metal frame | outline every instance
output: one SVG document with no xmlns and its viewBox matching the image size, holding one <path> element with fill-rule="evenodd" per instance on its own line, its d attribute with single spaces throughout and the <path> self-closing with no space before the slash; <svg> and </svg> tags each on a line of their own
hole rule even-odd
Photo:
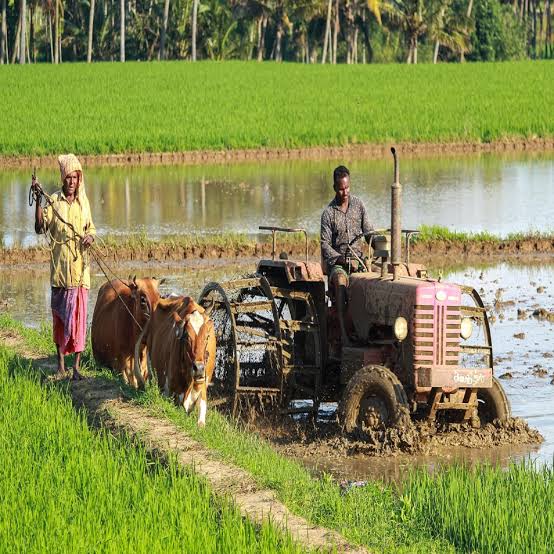
<svg viewBox="0 0 554 554">
<path fill-rule="evenodd" d="M 305 262 L 308 263 L 308 236 L 306 230 L 302 228 L 290 228 L 270 226 L 259 226 L 259 230 L 270 231 L 272 232 L 272 260 L 275 261 L 276 251 L 276 232 L 293 233 L 303 233 L 305 238 Z"/>
</svg>

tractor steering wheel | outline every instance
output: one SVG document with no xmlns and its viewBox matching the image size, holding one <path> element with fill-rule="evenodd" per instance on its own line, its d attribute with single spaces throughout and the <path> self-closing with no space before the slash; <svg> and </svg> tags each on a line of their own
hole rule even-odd
<svg viewBox="0 0 554 554">
<path fill-rule="evenodd" d="M 364 272 L 368 272 L 369 270 L 366 264 L 356 253 L 353 249 L 352 245 L 362 238 L 366 236 L 363 232 L 354 237 L 350 242 L 346 244 L 346 250 L 345 254 L 350 254 L 350 256 L 357 260 L 360 265 L 363 269 Z M 339 247 L 341 246 L 343 245 L 339 245 Z"/>
</svg>

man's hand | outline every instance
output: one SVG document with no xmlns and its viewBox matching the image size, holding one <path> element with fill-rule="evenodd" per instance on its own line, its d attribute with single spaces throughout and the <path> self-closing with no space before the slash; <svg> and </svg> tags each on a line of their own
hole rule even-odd
<svg viewBox="0 0 554 554">
<path fill-rule="evenodd" d="M 38 201 L 39 195 L 42 190 L 42 188 L 40 184 L 35 175 L 33 175 L 32 178 L 32 183 L 31 188 L 34 196 L 37 201 L 38 205 Z"/>
<path fill-rule="evenodd" d="M 83 248 L 87 249 L 94 241 L 94 236 L 90 235 L 87 235 L 83 238 L 82 243 Z"/>
</svg>

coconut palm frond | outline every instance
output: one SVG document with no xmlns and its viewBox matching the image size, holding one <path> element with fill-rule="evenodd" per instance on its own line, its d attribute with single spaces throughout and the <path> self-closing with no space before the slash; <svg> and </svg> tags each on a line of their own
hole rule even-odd
<svg viewBox="0 0 554 554">
<path fill-rule="evenodd" d="M 382 24 L 381 19 L 381 1 L 379 0 L 367 0 L 367 6 L 369 10 L 375 17 L 380 25 Z"/>
</svg>

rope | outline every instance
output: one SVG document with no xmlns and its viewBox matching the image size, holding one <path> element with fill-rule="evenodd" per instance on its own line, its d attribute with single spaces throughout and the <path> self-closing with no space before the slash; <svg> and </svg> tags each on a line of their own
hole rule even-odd
<svg viewBox="0 0 554 554">
<path fill-rule="evenodd" d="M 78 233 L 73 224 L 65 220 L 54 206 L 54 203 L 50 195 L 44 191 L 40 183 L 35 180 L 34 185 L 30 186 L 28 202 L 30 207 L 36 202 L 41 209 L 46 206 L 50 206 L 54 214 L 60 222 L 69 228 L 73 232 L 73 236 L 64 241 L 57 241 L 49 230 L 43 227 L 44 234 L 49 240 L 51 258 L 53 255 L 53 249 L 56 244 L 61 245 L 66 244 L 71 251 L 70 242 L 75 243 L 74 260 L 78 258 L 77 249 L 81 247 L 81 243 L 85 236 Z M 114 280 L 118 280 L 124 285 L 130 288 L 128 284 L 116 275 L 104 259 L 105 255 L 96 245 L 90 244 L 87 250 L 82 251 L 83 257 L 83 271 L 89 264 L 86 254 L 90 253 L 92 257 L 97 263 L 106 279 L 132 319 L 142 332 L 143 328 L 136 319 L 121 296 L 115 288 L 107 273 L 109 272 L 114 276 Z"/>
</svg>

